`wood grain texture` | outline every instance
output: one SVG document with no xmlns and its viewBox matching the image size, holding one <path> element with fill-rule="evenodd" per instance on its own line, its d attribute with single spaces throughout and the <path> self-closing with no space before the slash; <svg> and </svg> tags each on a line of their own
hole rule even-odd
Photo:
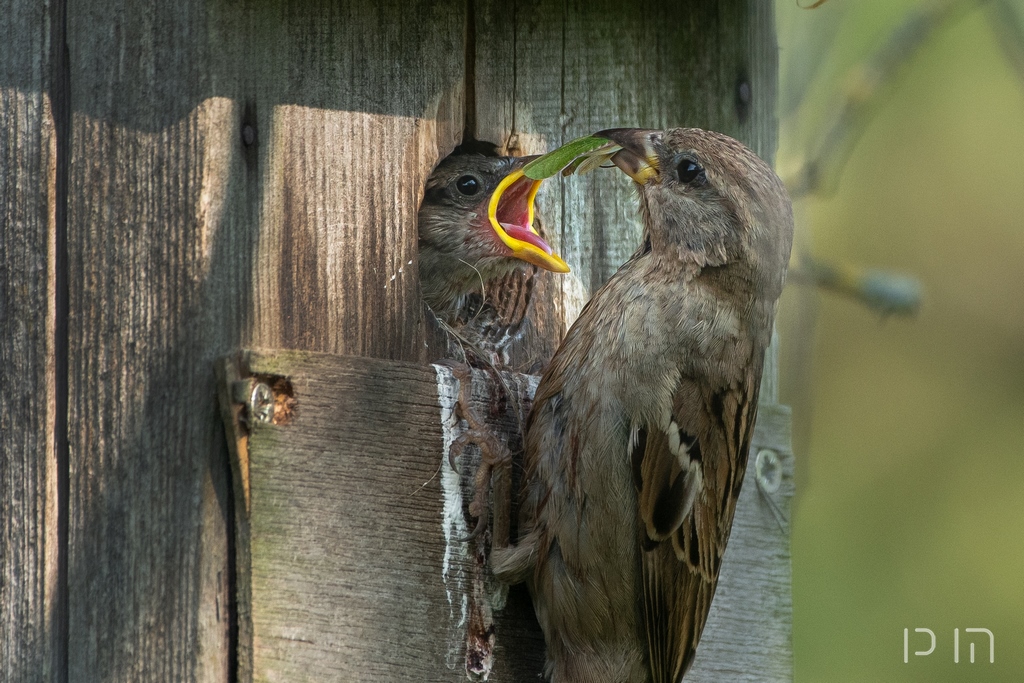
<svg viewBox="0 0 1024 683">
<path fill-rule="evenodd" d="M 233 654 L 229 464 L 215 404 L 214 359 L 239 346 L 264 345 L 413 361 L 424 359 L 415 252 L 415 216 L 425 175 L 457 143 L 461 127 L 467 35 L 474 35 L 476 133 L 528 152 L 604 125 L 675 123 L 679 69 L 704 46 L 693 87 L 710 119 L 691 121 L 735 133 L 773 130 L 756 74 L 774 72 L 774 51 L 754 70 L 754 111 L 747 124 L 715 125 L 730 116 L 729 70 L 746 62 L 772 36 L 761 4 L 725 2 L 639 10 L 583 5 L 317 0 L 308 2 L 103 0 L 67 6 L 72 115 L 67 210 L 70 297 L 69 345 L 70 522 L 67 559 L 70 625 L 67 675 L 73 681 L 225 681 L 242 665 Z M 49 600 L 55 544 L 52 540 L 54 411 L 51 388 L 52 215 L 65 209 L 52 201 L 53 145 L 44 100 L 49 7 L 19 2 L 0 21 L 1 35 L 12 35 L 0 51 L 1 132 L 3 183 L 16 182 L 14 194 L 3 193 L 5 262 L 15 265 L 0 278 L 5 318 L 27 326 L 3 341 L 4 364 L 19 387 L 33 385 L 31 398 L 3 408 L 23 421 L 0 437 L 5 449 L 3 504 L 25 515 L 6 517 L 4 559 L 23 569 L 0 591 L 4 622 L 25 625 L 25 644 L 3 666 L 31 667 L 48 658 Z M 581 280 L 546 278 L 552 311 L 537 318 L 536 343 L 549 352 L 586 297 L 633 247 L 637 233 L 625 187 L 614 174 L 603 174 L 593 185 L 557 186 L 542 200 L 564 251 Z M 622 91 L 623 79 L 645 84 L 655 95 Z M 467 32 L 467 7 L 475 7 L 473 27 Z"/>
<path fill-rule="evenodd" d="M 475 3 L 474 134 L 516 153 L 539 153 L 600 129 L 619 126 L 660 128 L 691 126 L 713 129 L 738 138 L 771 163 L 777 143 L 776 101 L 777 63 L 773 6 L 756 0 L 702 0 L 681 3 L 549 2 L 541 0 Z M 629 179 L 618 172 L 596 172 L 587 176 L 547 181 L 537 203 L 556 247 L 574 270 L 570 277 L 548 276 L 549 289 L 539 296 L 551 303 L 540 312 L 538 324 L 551 335 L 573 320 L 581 307 L 639 245 L 640 225 Z"/>
<path fill-rule="evenodd" d="M 69 205 L 71 304 L 71 476 L 69 580 L 71 594 L 70 679 L 77 681 L 226 681 L 233 671 L 228 511 L 231 506 L 227 450 L 216 408 L 213 360 L 242 344 L 260 343 L 415 360 L 423 352 L 415 263 L 415 216 L 422 184 L 434 162 L 455 144 L 461 120 L 464 3 L 337 1 L 295 3 L 104 0 L 68 6 L 73 112 Z"/>
<path fill-rule="evenodd" d="M 52 4 L 15 0 L 0 11 L 0 328 L 0 386 L 5 387 L 0 405 L 0 649 L 0 681 L 58 681 L 61 667 L 59 580 L 60 547 L 57 520 L 57 461 L 55 447 L 56 402 L 55 381 L 55 276 L 56 134 L 50 95 L 52 72 L 51 43 Z"/>
<path fill-rule="evenodd" d="M 255 681 L 391 681 L 466 681 L 465 644 L 477 559 L 472 545 L 459 540 L 473 525 L 463 506 L 472 496 L 472 477 L 478 461 L 469 450 L 459 460 L 463 478 L 450 471 L 442 437 L 442 408 L 438 398 L 438 374 L 432 366 L 295 352 L 250 355 L 247 370 L 258 376 L 287 376 L 296 400 L 294 419 L 284 426 L 255 424 L 248 441 L 251 490 L 251 579 L 254 676 Z M 492 681 L 534 681 L 541 665 L 542 644 L 527 593 L 517 588 L 497 619 Z M 517 429 L 514 398 L 536 386 L 532 379 L 507 376 L 513 400 L 477 373 L 473 406 L 490 425 L 506 434 Z M 442 486 L 454 478 L 456 490 Z"/>
<path fill-rule="evenodd" d="M 208 253 L 207 244 L 217 238 L 218 225 L 208 223 L 198 211 L 210 162 L 204 148 L 230 116 L 231 106 L 212 101 L 153 133 L 75 112 L 70 187 L 71 369 L 71 486 L 69 578 L 71 615 L 69 653 L 70 678 L 77 681 L 224 680 L 228 673 L 230 624 L 226 518 L 227 468 L 223 433 L 215 419 L 211 354 L 228 347 L 232 335 L 230 307 L 234 302 L 206 276 L 223 252 Z"/>
<path fill-rule="evenodd" d="M 258 219 L 261 235 L 256 252 L 252 339 L 254 344 L 409 360 L 423 358 L 423 327 L 418 290 L 416 216 L 426 178 L 433 166 L 457 144 L 463 119 L 462 103 L 465 6 L 462 2 L 374 2 L 356 0 L 261 6 L 236 17 L 241 24 L 259 19 L 258 44 L 246 54 L 252 78 L 257 77 L 254 121 L 260 138 Z"/>
</svg>

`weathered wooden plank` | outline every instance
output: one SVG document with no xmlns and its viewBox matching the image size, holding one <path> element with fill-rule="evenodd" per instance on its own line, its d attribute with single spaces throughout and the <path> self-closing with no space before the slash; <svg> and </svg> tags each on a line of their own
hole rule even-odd
<svg viewBox="0 0 1024 683">
<path fill-rule="evenodd" d="M 70 186 L 71 365 L 70 369 L 71 487 L 69 579 L 70 593 L 69 677 L 75 681 L 226 680 L 230 660 L 227 526 L 221 503 L 227 496 L 227 466 L 223 435 L 215 421 L 211 355 L 240 333 L 233 326 L 231 291 L 206 278 L 228 255 L 219 240 L 231 240 L 201 213 L 204 188 L 218 196 L 223 188 L 206 186 L 213 161 L 207 155 L 217 128 L 230 125 L 231 107 L 208 101 L 178 120 L 159 122 L 161 114 L 148 107 L 131 113 L 149 120 L 155 130 L 139 129 L 75 111 Z M 167 49 L 184 49 L 189 32 L 170 36 L 182 42 Z M 134 58 L 147 62 L 154 56 L 131 48 Z"/>
<path fill-rule="evenodd" d="M 777 143 L 776 100 L 777 58 L 772 4 L 752 0 L 704 0 L 681 3 L 619 3 L 612 0 L 563 4 L 534 0 L 524 3 L 476 2 L 474 29 L 473 135 L 517 154 L 539 153 L 599 129 L 619 126 L 660 128 L 683 126 L 711 128 L 739 138 L 770 162 Z M 543 275 L 535 323 L 542 338 L 557 340 L 593 292 L 628 258 L 639 242 L 640 228 L 630 182 L 619 173 L 595 173 L 584 177 L 546 183 L 537 200 L 546 229 L 574 272 L 568 276 Z"/>
<path fill-rule="evenodd" d="M 225 681 L 235 667 L 231 629 L 232 586 L 228 547 L 229 470 L 224 439 L 215 408 L 212 360 L 241 344 L 266 343 L 395 358 L 419 358 L 422 338 L 415 267 L 415 215 L 424 178 L 435 161 L 455 144 L 460 121 L 465 3 L 334 1 L 293 3 L 106 0 L 70 5 L 68 18 L 73 118 L 69 203 L 71 306 L 71 491 L 69 579 L 71 594 L 70 678 L 77 681 Z"/>
<path fill-rule="evenodd" d="M 416 216 L 424 183 L 433 166 L 457 144 L 463 124 L 464 2 L 322 1 L 305 3 L 248 5 L 236 13 L 230 3 L 223 8 L 223 26 L 252 24 L 244 54 L 247 67 L 239 100 L 252 102 L 259 172 L 257 207 L 260 236 L 255 255 L 253 308 L 250 334 L 253 344 L 399 359 L 423 358 L 422 320 L 418 289 Z"/>
<path fill-rule="evenodd" d="M 51 43 L 57 17 L 54 4 L 15 0 L 0 11 L 0 328 L 0 386 L 4 387 L 0 410 L 0 668 L 0 679 L 7 681 L 59 681 L 62 664 L 61 546 L 58 531 L 57 403 L 55 334 L 56 322 L 56 129 L 51 95 L 54 63 Z"/>
<path fill-rule="evenodd" d="M 71 418 L 69 578 L 70 597 L 69 679 L 77 681 L 226 681 L 232 668 L 228 505 L 229 477 L 224 437 L 216 418 L 211 360 L 240 340 L 250 285 L 251 243 L 248 227 L 229 220 L 232 193 L 245 191 L 246 170 L 239 131 L 242 108 L 224 98 L 210 97 L 213 57 L 205 9 L 200 3 L 163 4 L 125 1 L 69 6 L 69 36 L 73 111 L 68 209 L 71 295 Z"/>
<path fill-rule="evenodd" d="M 253 678 L 257 681 L 384 680 L 455 681 L 467 679 L 467 627 L 486 642 L 493 632 L 494 644 L 475 642 L 473 664 L 491 670 L 492 681 L 534 681 L 541 665 L 542 644 L 527 593 L 516 588 L 502 613 L 494 617 L 492 593 L 502 593 L 484 568 L 486 540 L 465 542 L 473 523 L 465 509 L 474 491 L 472 482 L 478 460 L 469 449 L 457 460 L 463 477 L 450 469 L 446 449 L 454 435 L 456 419 L 451 412 L 458 386 L 447 370 L 437 367 L 308 353 L 251 354 L 243 361 L 246 371 L 267 382 L 285 377 L 295 402 L 284 424 L 253 423 L 247 444 L 252 512 L 240 546 L 251 545 L 251 576 L 238 575 L 240 584 L 251 580 Z M 500 433 L 518 435 L 519 400 L 535 389 L 535 379 L 506 375 L 511 397 L 477 371 L 473 407 Z"/>
</svg>

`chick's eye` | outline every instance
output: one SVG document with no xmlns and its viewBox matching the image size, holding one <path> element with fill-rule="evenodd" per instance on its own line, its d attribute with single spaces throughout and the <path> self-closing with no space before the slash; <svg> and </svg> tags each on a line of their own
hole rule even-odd
<svg viewBox="0 0 1024 683">
<path fill-rule="evenodd" d="M 696 182 L 702 182 L 705 177 L 704 169 L 692 159 L 684 158 L 679 161 L 676 172 L 680 182 L 688 184 Z"/>
<path fill-rule="evenodd" d="M 457 189 L 462 195 L 469 196 L 473 196 L 479 192 L 481 183 L 477 178 L 471 175 L 465 175 L 458 178 L 455 184 Z"/>
</svg>

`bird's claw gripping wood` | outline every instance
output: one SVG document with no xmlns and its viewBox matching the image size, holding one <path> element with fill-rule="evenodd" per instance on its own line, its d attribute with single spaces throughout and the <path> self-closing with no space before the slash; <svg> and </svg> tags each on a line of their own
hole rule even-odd
<svg viewBox="0 0 1024 683">
<path fill-rule="evenodd" d="M 468 508 L 470 514 L 478 520 L 475 527 L 463 541 L 470 541 L 479 537 L 487 528 L 489 520 L 489 500 L 492 478 L 499 473 L 506 473 L 511 463 L 511 454 L 473 409 L 471 404 L 472 388 L 472 371 L 468 365 L 450 363 L 453 375 L 459 382 L 459 397 L 456 403 L 456 415 L 466 422 L 467 430 L 453 441 L 448 456 L 449 465 L 456 471 L 460 471 L 456 460 L 470 444 L 476 445 L 480 452 L 480 462 L 474 477 L 474 496 Z M 503 545 L 507 544 L 511 500 L 509 486 L 494 486 L 494 528 L 503 532 L 499 534 L 494 534 L 493 543 Z"/>
</svg>

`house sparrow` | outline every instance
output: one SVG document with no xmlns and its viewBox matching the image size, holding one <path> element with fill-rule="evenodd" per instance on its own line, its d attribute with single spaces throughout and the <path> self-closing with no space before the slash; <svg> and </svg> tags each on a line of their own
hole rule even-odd
<svg viewBox="0 0 1024 683">
<path fill-rule="evenodd" d="M 519 513 L 520 541 L 516 547 L 494 551 L 491 564 L 498 577 L 509 582 L 527 580 L 547 646 L 546 674 L 556 683 L 677 683 L 690 666 L 709 611 L 744 474 L 755 419 L 762 368 L 792 244 L 792 212 L 785 188 L 769 166 L 735 139 L 700 129 L 649 130 L 615 129 L 595 134 L 622 146 L 610 160 L 635 180 L 644 227 L 643 245 L 593 297 L 569 331 L 540 381 L 527 427 L 523 499 Z"/>
<path fill-rule="evenodd" d="M 568 272 L 568 267 L 533 228 L 534 200 L 540 181 L 531 180 L 520 173 L 521 169 L 532 157 L 492 157 L 475 154 L 453 154 L 441 161 L 429 177 L 418 216 L 419 238 L 419 270 L 424 301 L 436 315 L 447 322 L 453 320 L 470 293 L 481 290 L 485 283 L 524 269 L 529 264 L 557 272 Z M 491 198 L 500 185 L 504 191 L 499 205 L 496 197 Z"/>
</svg>

